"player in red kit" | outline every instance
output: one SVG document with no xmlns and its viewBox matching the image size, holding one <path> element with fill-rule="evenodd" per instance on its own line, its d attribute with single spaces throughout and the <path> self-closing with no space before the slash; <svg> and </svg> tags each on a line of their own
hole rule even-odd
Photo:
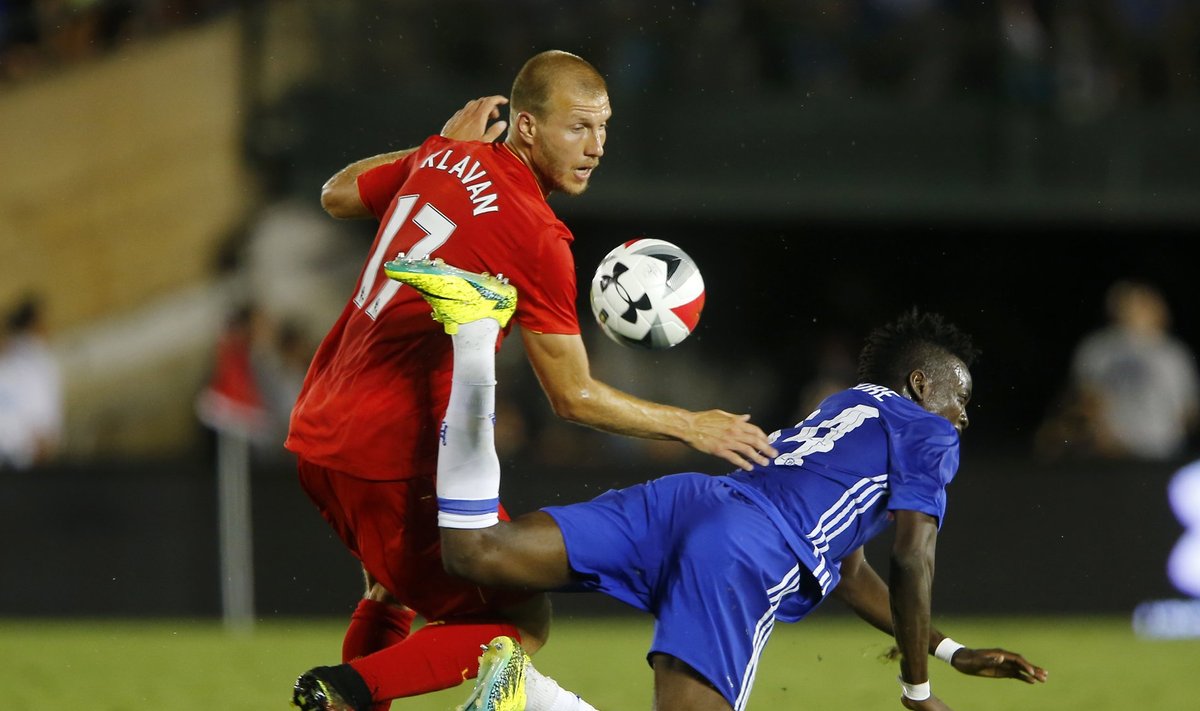
<svg viewBox="0 0 1200 711">
<path fill-rule="evenodd" d="M 551 51 L 533 56 L 518 73 L 509 100 L 495 95 L 470 102 L 418 148 L 364 159 L 340 171 L 323 187 L 322 205 L 334 218 L 378 218 L 380 226 L 354 295 L 316 353 L 293 412 L 286 446 L 297 455 L 301 484 L 363 568 L 368 591 L 353 616 L 343 644 L 343 665 L 313 668 L 297 680 L 292 702 L 304 710 L 337 711 L 386 708 L 390 700 L 455 686 L 476 673 L 480 647 L 499 634 L 518 637 L 526 649 L 538 649 L 548 632 L 549 606 L 544 596 L 480 588 L 444 573 L 440 556 L 435 483 L 439 428 L 446 411 L 453 365 L 452 346 L 417 290 L 387 278 L 383 266 L 402 252 L 409 258 L 436 257 L 467 271 L 503 274 L 520 293 L 515 314 L 528 358 L 555 412 L 566 419 L 609 432 L 645 438 L 677 440 L 746 469 L 775 454 L 765 434 L 744 416 L 717 410 L 695 412 L 639 399 L 592 378 L 577 316 L 572 234 L 545 201 L 550 193 L 582 194 L 603 154 L 610 109 L 605 81 L 589 63 L 570 53 Z M 494 122 L 503 103 L 510 103 L 510 123 Z M 409 632 L 416 613 L 427 621 L 418 631 Z M 506 141 L 493 142 L 507 128 Z"/>
</svg>

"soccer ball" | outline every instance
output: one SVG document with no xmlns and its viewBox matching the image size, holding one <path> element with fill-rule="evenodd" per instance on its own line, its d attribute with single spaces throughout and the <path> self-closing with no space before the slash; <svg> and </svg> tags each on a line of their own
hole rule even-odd
<svg viewBox="0 0 1200 711">
<path fill-rule="evenodd" d="M 590 300 L 593 313 L 603 332 L 613 340 L 623 345 L 655 350 L 671 348 L 686 339 L 697 325 L 705 299 L 705 288 L 700 272 L 691 258 L 677 246 L 663 240 L 641 238 L 631 240 L 613 249 L 600 263 L 593 278 L 590 291 Z"/>
</svg>

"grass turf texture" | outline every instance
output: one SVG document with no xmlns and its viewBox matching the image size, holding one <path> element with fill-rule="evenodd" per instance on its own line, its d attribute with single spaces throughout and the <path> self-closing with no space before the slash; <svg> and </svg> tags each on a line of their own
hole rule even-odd
<svg viewBox="0 0 1200 711">
<path fill-rule="evenodd" d="M 218 623 L 190 621 L 79 621 L 0 619 L 0 682 L 8 709 L 114 711 L 287 710 L 294 676 L 313 665 L 336 662 L 343 628 L 342 621 L 276 620 L 262 623 L 249 635 L 228 634 Z M 1200 693 L 1200 641 L 1144 641 L 1133 636 L 1127 619 L 1099 618 L 941 619 L 939 625 L 967 644 L 1005 646 L 1019 651 L 1051 671 L 1049 683 L 1032 688 L 1018 682 L 968 678 L 931 659 L 933 689 L 952 707 L 974 711 L 1151 709 L 1169 711 L 1195 709 Z M 778 624 L 759 669 L 750 707 L 814 710 L 898 709 L 897 664 L 879 659 L 890 646 L 886 637 L 852 618 L 829 615 L 793 625 Z M 651 633 L 648 618 L 622 617 L 593 620 L 558 619 L 550 645 L 535 658 L 539 668 L 605 711 L 650 708 L 651 673 L 643 658 Z M 446 711 L 465 699 L 468 686 L 393 703 L 395 711 Z"/>
</svg>

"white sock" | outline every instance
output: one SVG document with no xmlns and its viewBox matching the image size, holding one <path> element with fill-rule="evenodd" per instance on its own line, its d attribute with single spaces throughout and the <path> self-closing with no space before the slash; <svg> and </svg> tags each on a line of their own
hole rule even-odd
<svg viewBox="0 0 1200 711">
<path fill-rule="evenodd" d="M 594 707 L 583 700 L 577 695 L 562 688 L 555 680 L 540 673 L 530 662 L 526 667 L 526 711 L 597 711 Z"/>
<path fill-rule="evenodd" d="M 450 398 L 441 430 L 436 489 L 439 507 L 439 525 L 448 528 L 484 528 L 498 523 L 500 468 L 494 440 L 495 419 L 495 348 L 500 326 L 494 319 L 486 318 L 462 325 L 453 337 L 454 368 Z"/>
</svg>

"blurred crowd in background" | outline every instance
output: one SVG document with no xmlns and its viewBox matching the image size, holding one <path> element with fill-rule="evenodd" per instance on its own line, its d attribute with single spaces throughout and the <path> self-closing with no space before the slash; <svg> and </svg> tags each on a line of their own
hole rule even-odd
<svg viewBox="0 0 1200 711">
<path fill-rule="evenodd" d="M 0 78 L 17 82 L 33 80 L 40 76 L 103 56 L 124 45 L 159 36 L 176 29 L 205 21 L 239 4 L 236 0 L 1 0 L 0 5 Z"/>
<path fill-rule="evenodd" d="M 53 460 L 58 453 L 63 427 L 64 396 L 60 368 L 49 346 L 43 303 L 39 296 L 30 294 L 23 297 L 6 311 L 0 339 L 0 468 L 27 469 Z"/>
<path fill-rule="evenodd" d="M 1155 285 L 1123 280 L 1111 285 L 1104 297 L 1108 323 L 1085 336 L 1074 351 L 1067 380 L 1058 399 L 1052 401 L 1046 418 L 1036 434 L 1037 454 L 1050 459 L 1072 456 L 1142 459 L 1149 461 L 1170 461 L 1184 454 L 1200 423 L 1200 390 L 1195 351 L 1171 333 L 1171 308 Z"/>
<path fill-rule="evenodd" d="M 352 11 L 376 25 L 396 25 L 396 44 L 369 48 L 395 65 L 434 66 L 443 77 L 476 75 L 481 67 L 516 67 L 545 43 L 572 48 L 606 70 L 613 93 L 708 91 L 719 109 L 722 89 L 733 87 L 764 93 L 874 95 L 905 102 L 936 103 L 962 98 L 1043 109 L 1068 122 L 1120 108 L 1191 106 L 1200 96 L 1200 0 L 1001 0 L 983 3 L 958 0 L 705 0 L 668 6 L 635 0 L 593 3 L 460 0 L 440 3 L 358 2 Z M 216 260 L 219 274 L 235 274 L 244 288 L 230 306 L 212 350 L 209 370 L 192 391 L 198 423 L 206 434 L 233 427 L 251 434 L 261 455 L 277 459 L 292 400 L 325 325 L 331 322 L 361 262 L 371 228 L 348 240 L 316 208 L 316 185 L 304 184 L 302 201 L 284 191 L 265 190 L 264 201 Z M 1178 457 L 1196 444 L 1197 391 L 1194 353 L 1171 333 L 1170 305 L 1154 284 L 1119 284 L 1108 295 L 1112 324 L 1082 344 L 1030 445 L 1045 459 L 1080 456 L 1164 459 Z M 0 91 L 63 73 L 113 52 L 259 3 L 228 0 L 0 0 Z M 0 466 L 26 467 L 52 459 L 62 430 L 62 398 L 39 321 L 37 296 L 4 307 L 7 328 L 0 355 Z M 512 338 L 501 354 L 501 376 L 517 396 L 501 402 L 500 453 L 556 464 L 583 457 L 598 435 L 556 420 Z M 781 381 L 768 364 L 730 372 L 695 349 L 674 354 L 673 366 L 639 391 L 648 397 L 693 407 L 723 406 L 732 391 L 744 402 L 768 397 Z M 807 345 L 807 373 L 787 417 L 802 418 L 823 395 L 854 383 L 859 334 L 833 329 Z M 592 365 L 604 380 L 623 383 L 645 355 L 596 342 Z M 610 439 L 612 450 L 670 460 L 687 454 L 680 445 Z M 438 33 L 403 32 L 434 21 Z M 46 385 L 34 396 L 34 380 Z"/>
<path fill-rule="evenodd" d="M 383 50 L 397 57 L 415 57 L 468 74 L 483 66 L 517 66 L 536 45 L 572 46 L 612 71 L 620 91 L 689 86 L 691 77 L 703 75 L 708 89 L 734 85 L 809 92 L 879 90 L 925 102 L 953 95 L 988 95 L 1084 115 L 1125 103 L 1155 103 L 1197 96 L 1200 58 L 1200 3 L 1190 0 L 998 0 L 992 3 L 957 0 L 702 0 L 668 5 L 633 0 L 593 3 L 457 0 L 441 3 L 375 3 L 387 13 L 368 12 L 372 21 L 415 27 L 426 21 L 439 24 L 439 36 L 397 32 L 397 43 Z M 210 19 L 257 0 L 3 0 L 0 4 L 0 77 L 19 82 L 100 56 L 120 46 Z"/>
</svg>

